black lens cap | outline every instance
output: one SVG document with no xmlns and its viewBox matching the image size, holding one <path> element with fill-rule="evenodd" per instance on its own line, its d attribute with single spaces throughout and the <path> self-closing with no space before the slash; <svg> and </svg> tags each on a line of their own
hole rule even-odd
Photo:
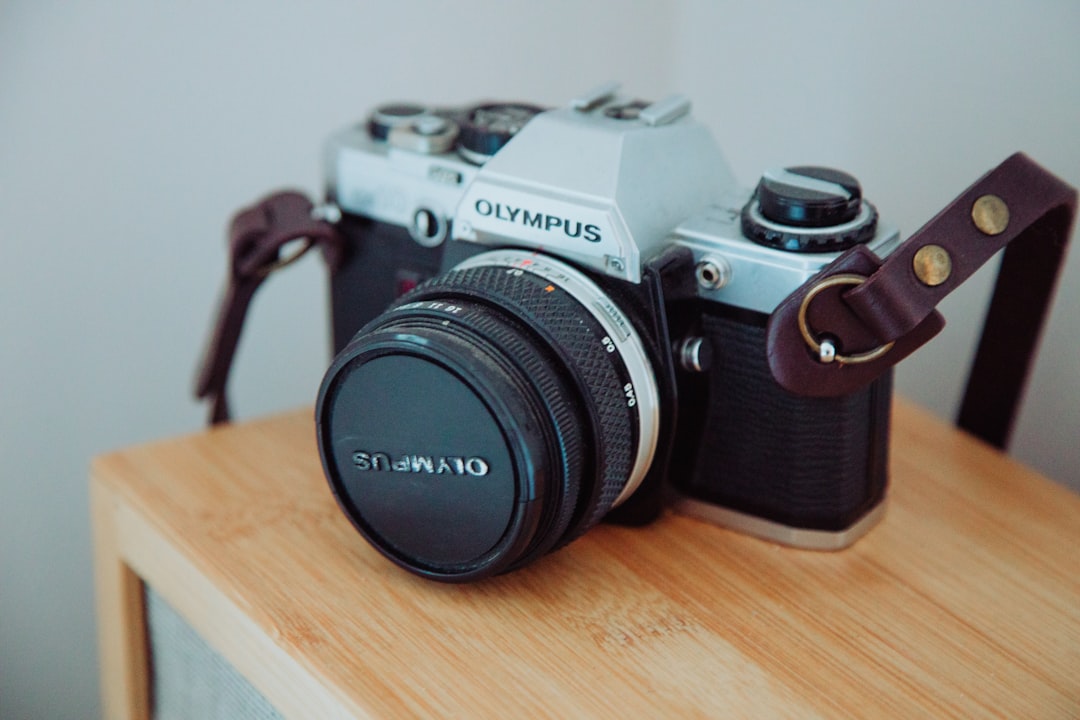
<svg viewBox="0 0 1080 720">
<path fill-rule="evenodd" d="M 452 568 L 472 566 L 498 545 L 510 525 L 518 498 L 516 470 L 500 425 L 481 397 L 450 370 L 427 359 L 405 355 L 384 355 L 343 368 L 323 410 L 331 434 L 334 483 L 342 501 L 355 510 L 365 533 L 379 539 L 379 544 L 421 566 Z"/>
<path fill-rule="evenodd" d="M 581 437 L 568 388 L 523 334 L 527 329 L 502 322 L 499 311 L 462 300 L 405 303 L 373 323 L 345 348 L 328 371 L 321 388 L 316 411 L 318 443 L 326 475 L 339 504 L 355 526 L 379 551 L 406 569 L 429 578 L 451 582 L 475 580 L 504 571 L 549 550 L 563 536 L 577 506 L 582 464 Z"/>
</svg>

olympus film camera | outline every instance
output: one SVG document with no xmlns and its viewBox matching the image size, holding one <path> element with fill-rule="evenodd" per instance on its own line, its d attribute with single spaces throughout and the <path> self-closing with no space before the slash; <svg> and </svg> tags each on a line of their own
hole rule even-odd
<svg viewBox="0 0 1080 720">
<path fill-rule="evenodd" d="M 517 103 L 487 103 L 465 108 L 379 107 L 365 124 L 334 135 L 327 151 L 328 200 L 342 210 L 337 226 L 347 239 L 347 259 L 331 281 L 335 358 L 323 381 L 317 404 L 318 443 L 327 477 L 339 503 L 358 530 L 384 555 L 414 573 L 442 581 L 470 581 L 519 567 L 577 538 L 602 519 L 636 525 L 653 520 L 664 506 L 776 541 L 813 548 L 843 548 L 872 526 L 884 507 L 891 372 L 840 398 L 792 395 L 775 382 L 765 361 L 766 321 L 778 304 L 843 251 L 861 243 L 883 258 L 899 244 L 898 231 L 881 222 L 852 175 L 823 167 L 796 167 L 766 172 L 753 190 L 739 186 L 707 128 L 691 116 L 689 102 L 679 96 L 651 103 L 620 96 L 616 86 L 605 86 L 555 110 Z M 821 353 L 837 350 L 824 338 Z"/>
</svg>

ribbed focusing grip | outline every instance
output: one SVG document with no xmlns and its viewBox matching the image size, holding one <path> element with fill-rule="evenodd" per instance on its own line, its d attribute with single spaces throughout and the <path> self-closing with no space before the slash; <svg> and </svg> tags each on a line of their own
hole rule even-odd
<svg viewBox="0 0 1080 720">
<path fill-rule="evenodd" d="M 408 304 L 423 300 L 466 298 L 489 304 L 516 318 L 539 339 L 547 354 L 557 359 L 567 380 L 575 386 L 583 402 L 578 409 L 579 420 L 589 431 L 593 448 L 593 471 L 583 484 L 581 500 L 562 545 L 577 537 L 598 522 L 609 511 L 625 485 L 632 469 L 638 441 L 637 408 L 629 407 L 623 390 L 630 377 L 618 353 L 609 351 L 603 340 L 606 334 L 589 311 L 567 292 L 537 275 L 500 266 L 485 266 L 451 272 L 425 283 L 402 301 Z"/>
</svg>

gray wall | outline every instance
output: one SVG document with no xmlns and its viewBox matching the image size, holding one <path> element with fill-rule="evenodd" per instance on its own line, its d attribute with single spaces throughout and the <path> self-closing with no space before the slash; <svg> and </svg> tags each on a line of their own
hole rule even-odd
<svg viewBox="0 0 1080 720">
<path fill-rule="evenodd" d="M 204 411 L 188 397 L 196 360 L 225 273 L 222 228 L 232 210 L 277 186 L 319 191 L 319 144 L 328 131 L 356 120 L 369 106 L 392 97 L 454 102 L 485 97 L 525 98 L 553 104 L 611 77 L 647 98 L 677 90 L 693 96 L 698 114 L 712 124 L 739 176 L 748 185 L 765 166 L 817 161 L 855 171 L 883 214 L 910 232 L 980 174 L 1015 149 L 1025 149 L 1051 169 L 1080 186 L 1080 45 L 1080 5 L 1068 2 L 1015 4 L 909 1 L 861 6 L 847 2 L 781 3 L 512 2 L 278 3 L 255 2 L 159 4 L 120 0 L 63 3 L 0 0 L 0 719 L 96 717 L 97 687 L 86 480 L 88 458 L 103 450 L 200 428 Z M 272 281 L 257 298 L 234 373 L 233 404 L 242 418 L 309 404 L 328 357 L 322 269 L 313 257 Z M 1075 338 L 1080 334 L 1080 256 L 1072 252 L 1017 437 L 1014 454 L 1080 490 Z M 899 389 L 944 415 L 952 414 L 991 277 L 985 272 L 944 304 L 950 324 L 943 336 L 903 364 Z"/>
</svg>

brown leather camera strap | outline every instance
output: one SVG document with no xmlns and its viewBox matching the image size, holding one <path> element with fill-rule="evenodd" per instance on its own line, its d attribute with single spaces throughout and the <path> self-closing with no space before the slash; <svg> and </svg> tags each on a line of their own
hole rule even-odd
<svg viewBox="0 0 1080 720">
<path fill-rule="evenodd" d="M 804 396 L 840 396 L 862 388 L 926 342 L 945 325 L 935 306 L 1002 248 L 1006 247 L 959 423 L 1001 447 L 1007 441 L 1009 423 L 1020 396 L 1054 289 L 1076 212 L 1077 192 L 1019 152 L 982 177 L 883 261 L 863 246 L 852 248 L 789 296 L 769 318 L 767 347 L 768 361 L 775 379 L 786 389 Z"/>
<path fill-rule="evenodd" d="M 313 246 L 319 246 L 332 273 L 339 266 L 344 254 L 344 240 L 331 223 L 313 216 L 313 203 L 301 193 L 287 191 L 271 194 L 250 207 L 240 211 L 232 218 L 228 236 L 230 256 L 230 269 L 215 325 L 203 358 L 196 384 L 196 397 L 211 400 L 210 424 L 229 421 L 229 410 L 226 394 L 226 385 L 248 307 L 257 289 L 270 274 L 300 258 Z M 284 255 L 285 246 L 298 241 L 302 244 L 295 252 Z"/>
</svg>

